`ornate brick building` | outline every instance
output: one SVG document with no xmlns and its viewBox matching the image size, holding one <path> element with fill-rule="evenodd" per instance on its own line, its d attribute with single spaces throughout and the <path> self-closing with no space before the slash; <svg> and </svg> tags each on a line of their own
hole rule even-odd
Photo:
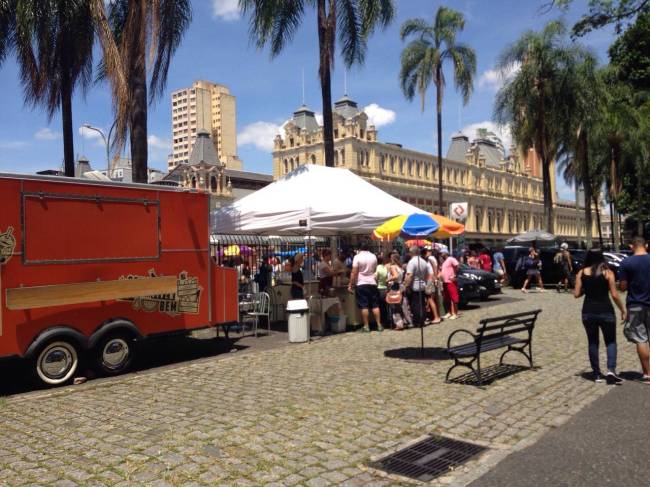
<svg viewBox="0 0 650 487">
<path fill-rule="evenodd" d="M 496 242 L 529 229 L 541 228 L 543 223 L 543 195 L 540 162 L 533 151 L 522 154 L 513 147 L 505 157 L 502 146 L 489 133 L 481 132 L 472 143 L 464 134 L 455 134 L 443 163 L 443 194 L 446 214 L 451 202 L 468 202 L 467 239 L 485 242 Z M 351 98 L 345 96 L 335 103 L 333 114 L 335 146 L 334 165 L 348 168 L 377 186 L 403 200 L 432 211 L 437 211 L 437 192 L 438 170 L 437 157 L 430 154 L 411 150 L 396 144 L 379 142 L 377 129 L 368 123 L 368 117 Z M 313 111 L 303 105 L 293 113 L 291 120 L 285 125 L 285 135 L 275 137 L 273 156 L 273 177 L 277 178 L 306 163 L 324 164 L 324 151 L 322 130 Z M 583 211 L 577 211 L 575 203 L 555 199 L 555 232 L 568 240 L 577 241 L 584 233 Z M 333 197 L 350 197 L 350 195 L 336 195 L 333 191 Z M 551 187 L 555 195 L 555 176 Z"/>
</svg>

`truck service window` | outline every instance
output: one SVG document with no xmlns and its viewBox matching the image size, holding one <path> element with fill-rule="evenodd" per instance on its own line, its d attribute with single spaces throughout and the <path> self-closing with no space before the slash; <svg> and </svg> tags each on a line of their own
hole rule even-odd
<svg viewBox="0 0 650 487">
<path fill-rule="evenodd" d="M 159 202 L 145 199 L 131 199 L 109 198 L 60 194 L 36 194 L 24 193 L 23 198 L 24 262 L 28 264 L 59 262 L 90 262 L 158 258 L 160 246 L 159 229 Z"/>
</svg>

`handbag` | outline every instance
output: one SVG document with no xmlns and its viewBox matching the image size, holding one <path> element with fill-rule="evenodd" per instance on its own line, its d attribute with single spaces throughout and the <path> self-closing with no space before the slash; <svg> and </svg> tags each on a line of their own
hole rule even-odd
<svg viewBox="0 0 650 487">
<path fill-rule="evenodd" d="M 399 285 L 396 283 L 391 286 L 391 287 L 386 294 L 385 300 L 387 304 L 401 304 L 403 299 L 403 295 Z"/>
<path fill-rule="evenodd" d="M 436 284 L 434 280 L 430 280 L 426 282 L 425 287 L 425 294 L 428 296 L 435 294 L 436 290 Z"/>
</svg>

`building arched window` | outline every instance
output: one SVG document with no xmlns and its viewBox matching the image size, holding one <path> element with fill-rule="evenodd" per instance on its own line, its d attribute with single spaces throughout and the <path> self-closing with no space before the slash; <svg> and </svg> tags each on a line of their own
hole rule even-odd
<svg viewBox="0 0 650 487">
<path fill-rule="evenodd" d="M 379 156 L 380 160 L 380 166 L 381 172 L 385 172 L 386 168 L 385 160 L 385 156 L 386 155 L 382 154 Z"/>
<path fill-rule="evenodd" d="M 197 181 L 195 176 L 193 176 L 191 180 L 191 187 L 195 189 L 197 186 Z"/>
<path fill-rule="evenodd" d="M 316 164 L 316 158 L 314 154 L 313 153 L 310 157 L 311 164 Z"/>
<path fill-rule="evenodd" d="M 399 170 L 400 174 L 404 174 L 404 162 L 403 158 L 399 158 Z"/>
<path fill-rule="evenodd" d="M 411 177 L 413 174 L 413 162 L 410 160 L 408 160 L 408 173 Z"/>
<path fill-rule="evenodd" d="M 393 156 L 389 156 L 390 158 L 390 169 L 391 173 L 395 173 L 395 157 Z"/>
<path fill-rule="evenodd" d="M 285 157 L 284 162 L 284 172 L 287 173 L 289 172 L 289 164 L 287 159 Z"/>
<path fill-rule="evenodd" d="M 212 192 L 216 192 L 217 190 L 217 180 L 216 176 L 212 175 L 210 178 L 210 188 Z"/>
</svg>

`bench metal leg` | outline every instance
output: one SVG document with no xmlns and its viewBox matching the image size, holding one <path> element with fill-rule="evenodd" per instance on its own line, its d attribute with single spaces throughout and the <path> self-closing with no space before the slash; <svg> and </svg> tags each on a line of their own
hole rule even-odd
<svg viewBox="0 0 650 487">
<path fill-rule="evenodd" d="M 482 385 L 480 374 L 480 360 L 477 355 L 468 362 L 464 362 L 454 357 L 455 363 L 452 367 L 450 367 L 446 375 L 445 382 L 449 384 L 449 377 L 452 370 L 459 366 L 468 368 L 474 373 L 477 378 L 479 385 Z M 471 365 L 477 360 L 478 371 Z"/>
<path fill-rule="evenodd" d="M 520 347 L 509 345 L 507 350 L 503 352 L 500 358 L 499 365 L 503 365 L 503 360 L 506 354 L 511 351 L 515 351 L 519 352 L 525 356 L 528 360 L 531 368 L 533 368 L 532 349 L 532 343 L 528 343 Z M 525 350 L 527 346 L 530 349 L 528 354 Z"/>
</svg>

